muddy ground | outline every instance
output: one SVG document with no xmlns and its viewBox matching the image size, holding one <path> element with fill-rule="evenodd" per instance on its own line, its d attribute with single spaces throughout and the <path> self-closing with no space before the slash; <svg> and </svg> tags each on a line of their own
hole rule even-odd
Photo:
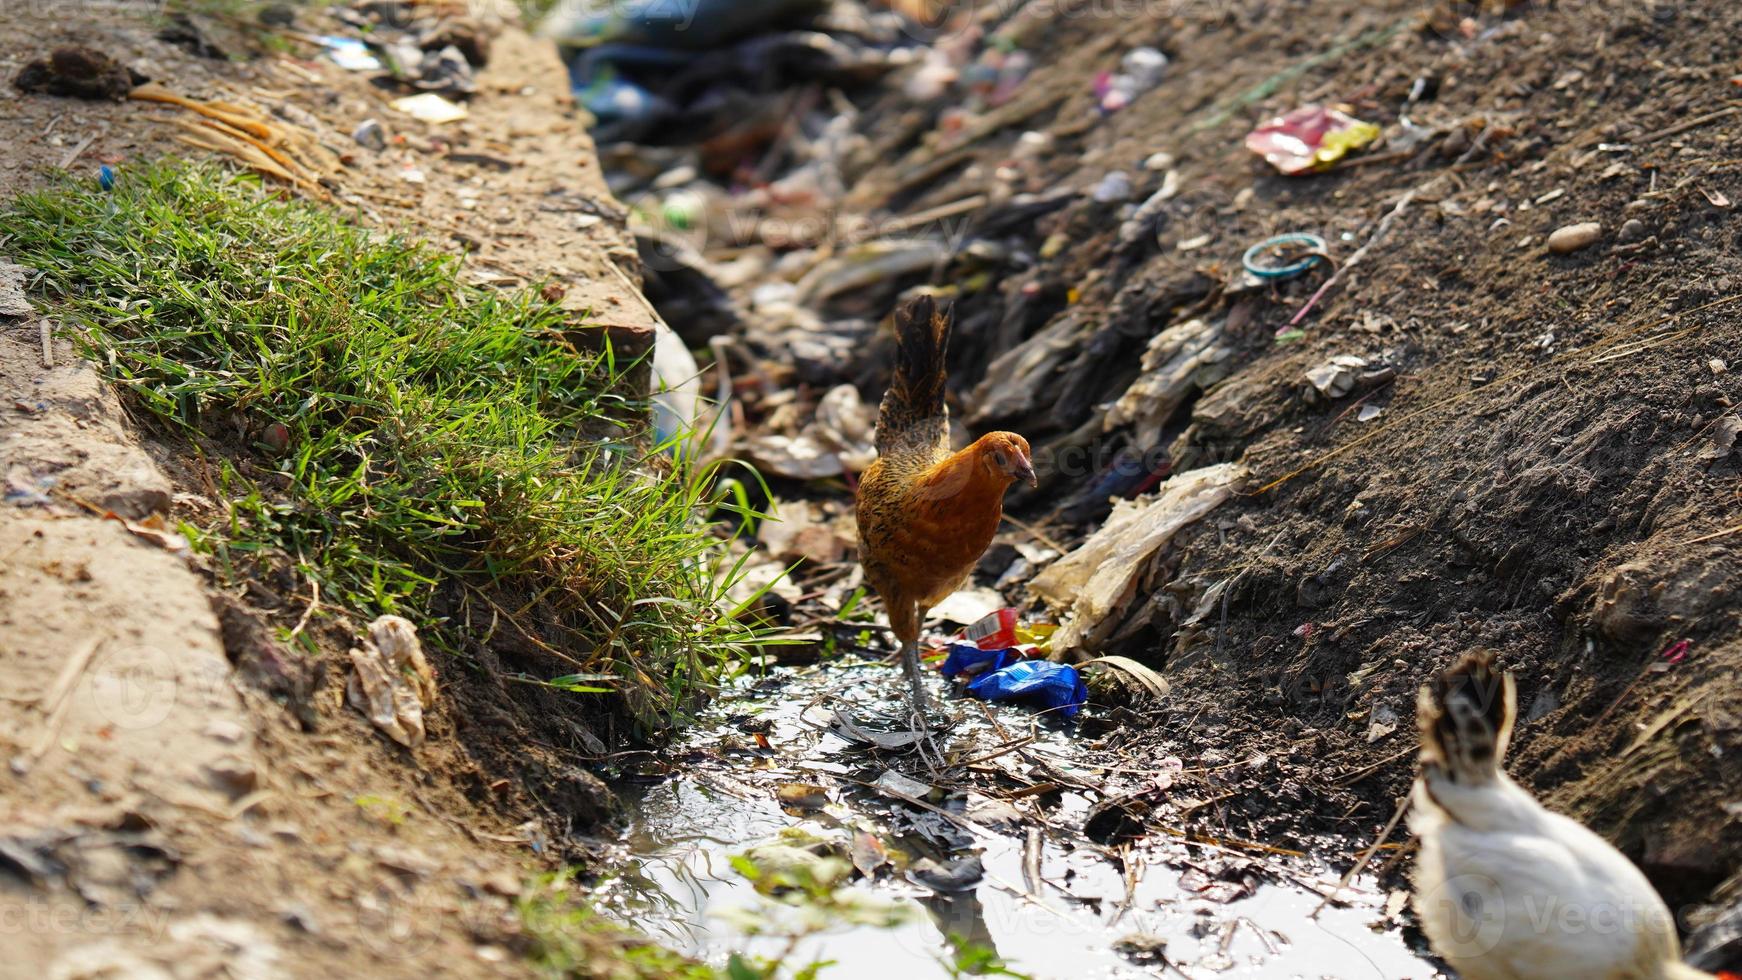
<svg viewBox="0 0 1742 980">
<path fill-rule="evenodd" d="M 1732 446 L 1742 343 L 1741 111 L 1742 46 L 1717 4 L 1529 3 L 1504 14 L 1339 0 L 1329 3 L 1066 5 L 1009 19 L 1019 43 L 1043 55 L 1006 109 L 952 117 L 953 97 L 915 99 L 892 84 L 846 86 L 860 114 L 843 196 L 800 206 L 832 223 L 862 216 L 950 244 L 950 261 L 818 305 L 835 342 L 797 349 L 748 320 L 735 328 L 742 436 L 795 431 L 818 395 L 844 381 L 875 403 L 888 363 L 879 321 L 900 290 L 929 283 L 958 290 L 952 400 L 969 433 L 1011 427 L 1035 443 L 1043 486 L 1012 501 L 1013 525 L 984 568 L 986 583 L 1002 578 L 1021 548 L 1066 550 L 1166 473 L 1237 460 L 1251 471 L 1240 493 L 1157 555 L 1095 653 L 1121 653 L 1160 669 L 1172 693 L 1158 705 L 1099 691 L 1082 730 L 1125 758 L 1185 759 L 1194 806 L 1154 811 L 1155 823 L 1282 846 L 1371 837 L 1392 813 L 1414 770 L 1413 693 L 1424 676 L 1473 646 L 1493 647 L 1518 674 L 1524 711 L 1511 769 L 1529 787 L 1618 842 L 1693 925 L 1742 863 L 1742 723 L 1738 457 Z M 90 656 L 83 692 L 131 682 L 166 685 L 178 709 L 138 727 L 79 697 L 29 774 L 5 774 L 5 896 L 41 919 L 5 967 L 40 976 L 79 937 L 117 969 L 197 974 L 203 957 L 263 956 L 291 973 L 518 973 L 525 942 L 510 904 L 529 876 L 586 854 L 614 807 L 588 766 L 627 742 L 604 718 L 493 678 L 538 662 L 537 636 L 496 635 L 477 671 L 453 671 L 419 756 L 394 748 L 341 703 L 341 672 L 293 661 L 276 699 L 227 665 L 274 663 L 311 602 L 299 582 L 269 578 L 222 595 L 201 571 L 63 500 L 47 508 L 6 508 L 0 530 L 4 689 L 32 703 L 8 714 L 8 754 L 33 751 L 48 714 L 41 699 L 67 660 Z M 245 98 L 309 128 L 351 157 L 332 193 L 364 219 L 472 249 L 480 280 L 507 285 L 555 279 L 609 325 L 645 330 L 626 224 L 569 101 L 554 51 L 510 31 L 499 35 L 469 121 L 436 128 L 393 115 L 382 92 L 302 48 L 275 54 L 225 20 L 212 29 L 245 60 L 208 61 L 152 37 L 158 24 L 111 11 L 78 19 L 30 8 L 8 18 L 24 37 L 95 44 L 190 96 Z M 7 323 L 5 465 L 62 474 L 62 487 L 105 506 L 207 522 L 215 511 L 192 448 L 137 429 L 63 341 L 43 369 L 34 324 Z M 38 185 L 56 165 L 81 173 L 178 151 L 168 108 L 24 96 L 0 94 L 0 195 Z M 1385 140 L 1330 174 L 1282 178 L 1240 146 L 1251 123 L 1310 99 L 1342 103 L 1385 128 Z M 1193 316 L 1217 325 L 1223 356 L 1176 387 L 1172 407 L 1137 422 L 1103 423 L 1156 333 Z M 1240 252 L 1270 234 L 1319 232 L 1341 262 L 1374 243 L 1278 341 L 1324 280 L 1322 271 L 1278 287 L 1240 283 Z M 717 264 L 752 256 L 727 287 L 743 310 L 795 244 L 743 240 L 754 222 L 713 229 L 700 244 Z M 1095 77 L 1140 43 L 1173 59 L 1160 85 L 1111 115 L 1095 109 Z M 1140 234 L 1121 235 L 1122 204 L 1090 193 L 1114 169 L 1128 173 L 1141 202 L 1173 175 L 1179 191 Z M 828 545 L 797 577 L 795 626 L 818 628 L 804 602 L 831 597 L 852 557 Z M 710 139 L 699 163 L 723 187 L 782 130 L 752 119 L 755 140 Z M 1375 372 L 1343 396 L 1309 401 L 1304 372 L 1350 353 Z M 776 492 L 844 520 L 845 482 L 774 480 Z M 362 624 L 323 608 L 308 627 L 335 664 Z M 1548 233 L 1579 220 L 1603 223 L 1597 244 L 1564 256 L 1546 250 Z M 397 137 L 379 156 L 355 148 L 350 131 L 375 116 Z M 899 220 L 983 194 L 987 200 L 946 220 Z M 1056 618 L 1019 589 L 1030 572 L 1005 578 L 1006 594 L 1040 618 Z M 667 317 L 700 349 L 709 331 L 666 305 Z M 114 650 L 82 651 L 98 625 L 116 637 Z M 38 51 L 9 50 L 5 78 Z"/>
</svg>

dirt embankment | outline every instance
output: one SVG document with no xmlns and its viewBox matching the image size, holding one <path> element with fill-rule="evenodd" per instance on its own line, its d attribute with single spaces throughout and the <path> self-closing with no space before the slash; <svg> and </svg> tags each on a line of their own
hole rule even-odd
<svg viewBox="0 0 1742 980">
<path fill-rule="evenodd" d="M 503 680 L 538 641 L 507 629 L 474 671 L 446 659 L 425 746 L 403 751 L 345 703 L 345 654 L 364 626 L 311 591 L 289 561 L 264 561 L 256 579 L 219 572 L 217 557 L 191 555 L 173 532 L 178 521 L 209 528 L 228 506 L 213 480 L 225 460 L 223 446 L 141 427 L 62 330 L 49 339 L 38 316 L 9 307 L 0 318 L 0 461 L 8 493 L 0 515 L 0 688 L 13 703 L 0 722 L 0 745 L 13 765 L 0 775 L 0 925 L 8 938 L 0 976 L 310 976 L 521 975 L 532 946 L 516 908 L 531 880 L 586 848 L 581 835 L 613 817 L 613 799 L 577 761 L 604 751 L 587 718 L 556 704 L 557 694 Z M 403 91 L 375 87 L 319 56 L 308 35 L 353 30 L 311 10 L 263 26 L 253 15 L 197 15 L 177 34 L 149 12 L 27 5 L 6 15 L 18 43 L 0 63 L 0 199 L 42 187 L 59 167 L 95 184 L 100 166 L 124 181 L 160 156 L 211 156 L 179 138 L 214 139 L 189 113 L 160 103 L 89 101 L 15 91 L 10 83 L 27 61 L 63 44 L 96 47 L 178 95 L 247 106 L 281 129 L 310 137 L 345 164 L 300 190 L 378 229 L 410 233 L 470 253 L 469 276 L 488 288 L 550 283 L 546 296 L 633 341 L 649 330 L 650 316 L 634 285 L 634 254 L 585 132 L 571 116 L 566 75 L 552 48 L 513 27 L 514 8 L 456 20 L 489 47 L 464 122 L 431 125 L 388 107 Z M 577 970 L 616 969 L 626 947 L 611 933 L 573 929 Z M 383 145 L 352 135 L 369 118 L 382 124 Z M 238 59 L 203 56 L 188 30 Z M 246 451 L 227 461 L 266 479 Z M 258 443 L 262 433 L 238 430 L 238 444 Z"/>
</svg>

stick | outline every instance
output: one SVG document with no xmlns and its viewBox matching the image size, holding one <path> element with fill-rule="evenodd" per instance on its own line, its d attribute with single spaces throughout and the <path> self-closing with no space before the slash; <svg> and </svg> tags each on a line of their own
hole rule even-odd
<svg viewBox="0 0 1742 980">
<path fill-rule="evenodd" d="M 97 133 L 92 133 L 78 143 L 64 156 L 59 165 L 60 169 L 68 169 L 91 145 L 97 137 Z"/>
<path fill-rule="evenodd" d="M 47 319 L 42 319 L 39 323 L 41 350 L 41 358 L 42 366 L 46 369 L 54 368 L 52 344 L 52 329 L 50 323 Z"/>
<path fill-rule="evenodd" d="M 1400 799 L 1395 812 L 1375 841 L 1342 878 L 1334 889 L 1322 899 L 1309 915 L 1311 919 L 1316 919 L 1325 906 L 1329 904 L 1342 889 L 1346 887 L 1367 864 L 1380 847 L 1384 843 L 1400 821 L 1408 807 L 1409 797 L 1406 795 Z"/>
<path fill-rule="evenodd" d="M 1685 544 L 1694 544 L 1701 543 L 1737 533 L 1742 532 L 1742 523 L 1698 538 L 1690 540 Z"/>
<path fill-rule="evenodd" d="M 1735 114 L 1742 107 L 1733 105 L 1691 119 L 1636 141 L 1639 144 L 1649 144 L 1677 136 L 1717 120 Z"/>
<path fill-rule="evenodd" d="M 108 638 L 106 634 L 100 634 L 69 658 L 49 690 L 39 702 L 39 706 L 46 706 L 48 718 L 43 731 L 23 755 L 13 760 L 12 769 L 20 775 L 28 772 L 44 755 L 57 737 L 63 725 L 71 694 L 79 679 L 91 664 L 96 654 Z"/>
</svg>

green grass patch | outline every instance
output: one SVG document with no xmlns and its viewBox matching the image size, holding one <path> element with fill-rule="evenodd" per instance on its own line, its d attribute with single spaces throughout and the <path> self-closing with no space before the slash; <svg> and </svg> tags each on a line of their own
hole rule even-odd
<svg viewBox="0 0 1742 980">
<path fill-rule="evenodd" d="M 225 517 L 190 534 L 223 574 L 242 577 L 278 561 L 319 584 L 322 602 L 367 615 L 396 611 L 433 630 L 437 645 L 460 653 L 495 629 L 533 635 L 561 669 L 529 680 L 561 686 L 581 698 L 631 694 L 632 716 L 658 726 L 675 703 L 760 639 L 720 611 L 731 571 L 717 571 L 718 540 L 695 517 L 707 501 L 708 476 L 659 475 L 633 439 L 641 413 L 618 393 L 618 366 L 608 354 L 585 354 L 563 339 L 573 325 L 532 290 L 508 294 L 463 284 L 461 260 L 413 240 L 370 231 L 323 207 L 281 200 L 248 175 L 169 162 L 124 173 L 114 193 L 71 178 L 0 207 L 4 252 L 41 273 L 37 286 L 59 304 L 59 316 L 135 407 L 159 427 L 188 438 L 208 461 Z"/>
</svg>

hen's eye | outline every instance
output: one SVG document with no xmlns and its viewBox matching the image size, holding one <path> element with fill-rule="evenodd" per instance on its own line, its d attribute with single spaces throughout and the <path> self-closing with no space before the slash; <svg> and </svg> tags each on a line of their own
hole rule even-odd
<svg viewBox="0 0 1742 980">
<path fill-rule="evenodd" d="M 994 453 L 994 460 L 997 466 L 1001 468 L 1007 467 L 1008 463 L 1006 456 L 1001 450 Z"/>
</svg>

